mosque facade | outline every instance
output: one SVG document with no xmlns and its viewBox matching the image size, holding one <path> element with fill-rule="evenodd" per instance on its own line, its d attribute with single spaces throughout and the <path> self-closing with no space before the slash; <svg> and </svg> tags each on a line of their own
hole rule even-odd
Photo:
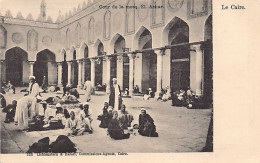
<svg viewBox="0 0 260 163">
<path fill-rule="evenodd" d="M 116 78 L 122 90 L 128 88 L 131 94 L 136 84 L 143 93 L 149 88 L 158 93 L 163 88 L 169 86 L 172 91 L 190 89 L 199 96 L 207 96 L 212 97 L 212 62 L 212 44 L 212 0 L 206 0 L 95 0 L 80 5 L 64 15 L 59 15 L 55 22 L 48 15 L 48 6 L 43 0 L 40 6 L 40 15 L 34 19 L 31 13 L 26 18 L 19 12 L 15 18 L 9 10 L 4 14 L 0 15 L 0 71 L 1 85 L 10 80 L 16 86 L 28 85 L 28 76 L 33 75 L 41 86 L 43 76 L 47 76 L 48 84 L 61 86 L 65 84 L 81 87 L 86 80 L 90 80 L 94 86 L 101 85 L 111 85 L 111 78 Z"/>
</svg>

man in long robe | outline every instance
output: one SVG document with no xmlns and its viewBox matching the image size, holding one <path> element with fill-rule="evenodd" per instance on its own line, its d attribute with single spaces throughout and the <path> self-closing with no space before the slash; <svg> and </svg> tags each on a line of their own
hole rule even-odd
<svg viewBox="0 0 260 163">
<path fill-rule="evenodd" d="M 84 85 L 84 88 L 82 89 L 86 90 L 85 97 L 86 95 L 86 102 L 89 102 L 91 99 L 92 86 L 91 81 L 87 80 Z"/>
<path fill-rule="evenodd" d="M 130 137 L 130 136 L 129 132 L 128 134 L 124 134 L 124 131 L 122 127 L 121 127 L 119 122 L 117 118 L 118 117 L 118 113 L 117 111 L 113 111 L 113 116 L 109 123 L 108 128 L 108 130 L 107 130 L 111 138 L 116 139 L 114 140 L 126 139 Z"/>
<path fill-rule="evenodd" d="M 131 123 L 133 120 L 134 119 L 133 116 L 126 111 L 126 107 L 123 103 L 121 106 L 121 111 L 119 113 L 119 120 L 120 124 L 123 129 L 128 129 L 128 127 L 131 127 Z"/>
<path fill-rule="evenodd" d="M 112 106 L 115 110 L 119 110 L 122 103 L 121 91 L 120 87 L 117 83 L 117 79 L 115 78 L 112 79 L 113 84 L 111 88 L 110 89 L 109 102 L 109 106 Z"/>
<path fill-rule="evenodd" d="M 28 122 L 30 117 L 31 120 L 36 114 L 35 111 L 37 101 L 36 97 L 32 96 L 25 96 L 18 100 L 17 105 L 15 116 L 15 122 L 18 122 L 18 126 L 22 129 L 28 129 L 29 127 Z"/>
<path fill-rule="evenodd" d="M 158 137 L 158 133 L 156 131 L 156 127 L 154 123 L 154 121 L 150 115 L 146 113 L 146 111 L 147 110 L 143 109 L 142 108 L 141 113 L 139 116 L 139 131 L 138 129 L 139 134 L 143 136 L 154 137 Z"/>
<path fill-rule="evenodd" d="M 39 86 L 37 82 L 36 84 L 35 77 L 34 76 L 30 76 L 29 79 L 30 80 L 29 85 L 29 95 L 36 97 L 39 95 Z"/>
</svg>

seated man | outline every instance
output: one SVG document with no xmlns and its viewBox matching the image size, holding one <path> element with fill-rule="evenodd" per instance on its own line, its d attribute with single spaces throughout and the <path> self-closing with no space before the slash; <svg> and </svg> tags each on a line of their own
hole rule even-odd
<svg viewBox="0 0 260 163">
<path fill-rule="evenodd" d="M 14 84 L 13 86 L 9 80 L 7 84 L 8 85 L 6 85 L 8 89 L 8 91 L 9 93 L 11 89 L 12 91 L 12 93 L 15 94 L 15 89 Z"/>
<path fill-rule="evenodd" d="M 108 102 L 105 102 L 104 105 L 103 110 L 103 114 L 99 116 L 101 118 L 98 120 L 101 120 L 101 122 L 99 126 L 101 128 L 107 128 L 110 120 L 111 120 L 112 116 L 113 115 L 109 114 L 108 109 L 108 104 L 109 106 Z"/>
<path fill-rule="evenodd" d="M 81 109 L 79 113 L 79 120 L 81 124 L 81 126 L 85 128 L 84 132 L 85 131 L 86 131 L 90 133 L 93 133 L 93 129 L 91 125 L 91 123 L 93 119 L 91 117 L 91 110 L 89 109 L 89 105 L 87 101 L 86 103 L 85 103 L 82 105 L 80 105 L 80 109 Z"/>
<path fill-rule="evenodd" d="M 9 104 L 5 109 L 4 107 L 3 112 L 6 112 L 6 117 L 4 122 L 7 123 L 13 122 L 14 120 L 15 113 L 17 104 L 17 102 L 18 101 L 14 100 L 13 99 L 12 104 Z"/>
<path fill-rule="evenodd" d="M 64 128 L 64 127 L 66 123 L 66 119 L 63 112 L 63 108 L 62 108 L 61 104 L 57 103 L 59 104 L 56 104 L 56 109 L 51 109 L 53 110 L 46 114 L 52 113 L 51 114 L 53 115 L 49 115 L 45 116 L 45 123 L 46 123 L 48 124 L 43 127 L 48 127 L 52 129 L 57 129 Z M 55 110 L 55 115 L 54 113 Z"/>
<path fill-rule="evenodd" d="M 113 116 L 109 123 L 108 127 L 108 131 L 107 129 L 109 136 L 110 134 L 110 137 L 116 140 L 125 139 L 129 138 L 130 137 L 130 133 L 126 134 L 124 134 L 124 132 L 123 127 L 122 129 L 117 118 L 118 117 L 118 113 L 117 111 L 113 111 Z"/>
<path fill-rule="evenodd" d="M 80 125 L 79 121 L 75 118 L 75 114 L 74 111 L 71 111 L 70 114 L 70 118 L 68 118 L 66 123 L 65 130 L 68 136 L 74 136 L 83 135 L 83 133 L 85 130 L 85 128 Z"/>
<path fill-rule="evenodd" d="M 62 103 L 68 104 L 77 103 L 79 102 L 75 96 L 70 94 L 70 92 L 68 91 L 66 91 L 66 94 L 62 97 L 61 102 Z"/>
<path fill-rule="evenodd" d="M 149 114 L 147 114 L 145 109 L 143 109 L 142 108 L 141 113 L 139 116 L 139 131 L 138 129 L 139 134 L 143 136 L 154 137 L 158 137 L 158 133 L 156 131 L 156 126 L 154 125 L 154 121 Z"/>
<path fill-rule="evenodd" d="M 123 129 L 129 129 L 127 128 L 131 126 L 131 124 L 132 120 L 133 122 L 133 116 L 126 111 L 126 107 L 123 103 L 121 106 L 121 110 L 119 114 L 119 120 L 120 124 Z"/>
<path fill-rule="evenodd" d="M 0 93 L 0 108 L 5 108 L 6 106 L 6 100 L 2 93 Z"/>
<path fill-rule="evenodd" d="M 133 94 L 134 93 L 139 93 L 139 87 L 136 85 L 134 88 Z"/>
</svg>

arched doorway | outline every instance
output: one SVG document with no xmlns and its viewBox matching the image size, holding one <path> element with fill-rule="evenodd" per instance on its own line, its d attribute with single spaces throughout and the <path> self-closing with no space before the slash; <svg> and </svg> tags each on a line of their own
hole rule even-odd
<svg viewBox="0 0 260 163">
<path fill-rule="evenodd" d="M 204 84 L 203 93 L 206 101 L 212 104 L 213 98 L 213 55 L 212 32 L 212 15 L 210 15 L 206 21 L 205 23 L 204 34 L 204 40 L 206 41 L 204 45 Z"/>
<path fill-rule="evenodd" d="M 36 78 L 37 83 L 40 85 L 42 85 L 44 75 L 45 77 L 46 75 L 47 83 L 50 84 L 56 84 L 57 82 L 57 66 L 55 62 L 55 54 L 49 50 L 47 49 L 45 49 L 37 54 L 36 61 L 34 64 L 33 73 Z"/>
<path fill-rule="evenodd" d="M 64 58 L 62 62 L 62 81 L 63 85 L 67 85 L 68 81 L 68 67 L 66 59 L 66 53 L 67 52 L 63 51 L 63 56 Z"/>
<path fill-rule="evenodd" d="M 85 80 L 91 80 L 91 62 L 89 58 L 89 54 L 88 47 L 87 45 L 84 49 L 84 60 L 85 72 L 84 76 L 85 74 Z M 84 80 L 83 82 L 85 82 Z"/>
<path fill-rule="evenodd" d="M 71 74 L 72 78 L 72 87 L 77 87 L 78 81 L 78 64 L 76 58 L 76 50 L 74 50 L 73 53 L 72 69 L 71 71 L 72 75 Z"/>
<path fill-rule="evenodd" d="M 7 83 L 9 80 L 13 85 L 18 86 L 22 86 L 24 83 L 28 81 L 29 73 L 31 73 L 27 70 L 29 70 L 28 56 L 27 52 L 22 49 L 18 47 L 14 47 L 6 52 L 5 54 L 6 68 L 6 79 Z"/>
<path fill-rule="evenodd" d="M 176 46 L 171 48 L 171 75 L 170 80 L 171 80 L 170 84 L 172 91 L 183 90 L 187 90 L 190 86 L 190 49 L 189 45 L 183 45 L 181 46 Z M 183 43 L 188 43 L 189 41 L 189 28 L 186 22 L 176 17 L 169 23 L 168 27 L 169 25 L 168 41 L 169 45 L 173 45 Z"/>
<path fill-rule="evenodd" d="M 95 86 L 99 85 L 98 84 L 102 85 L 103 68 L 103 58 L 101 57 L 102 58 L 98 58 L 98 60 L 95 65 Z M 97 52 L 98 56 L 100 56 L 104 55 L 104 47 L 102 43 L 103 42 L 99 42 L 98 46 L 97 47 Z"/>
<path fill-rule="evenodd" d="M 137 59 L 136 58 L 138 66 L 142 66 L 139 71 L 141 70 L 141 87 L 138 85 L 141 89 L 140 90 L 144 93 L 146 93 L 149 88 L 153 88 L 152 89 L 154 92 L 158 90 L 156 89 L 157 77 L 157 56 L 152 49 L 148 51 L 143 51 L 141 55 L 140 53 Z M 142 30 L 142 32 L 140 34 L 138 41 L 138 48 L 139 50 L 143 50 L 152 48 L 152 36 L 151 32 L 147 29 L 143 27 L 138 31 Z M 135 68 L 138 69 L 138 67 Z"/>
</svg>

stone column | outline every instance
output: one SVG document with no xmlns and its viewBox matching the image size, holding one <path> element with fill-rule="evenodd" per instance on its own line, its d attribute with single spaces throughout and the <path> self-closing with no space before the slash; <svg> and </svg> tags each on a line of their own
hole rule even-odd
<svg viewBox="0 0 260 163">
<path fill-rule="evenodd" d="M 122 91 L 123 87 L 123 56 L 121 55 L 119 56 L 117 56 L 117 82 L 121 89 Z"/>
<path fill-rule="evenodd" d="M 129 95 L 132 96 L 133 94 L 134 80 L 134 72 L 135 60 L 136 54 L 132 53 L 134 54 L 128 54 L 129 58 Z"/>
<path fill-rule="evenodd" d="M 31 61 L 29 62 L 30 66 L 30 76 L 33 76 L 33 69 L 34 61 Z"/>
<path fill-rule="evenodd" d="M 3 72 L 2 74 L 2 62 L 4 61 L 0 60 L 0 88 L 2 88 L 2 80 L 3 82 L 2 76 Z"/>
<path fill-rule="evenodd" d="M 68 61 L 70 62 L 67 62 L 68 68 L 68 81 L 67 85 L 70 86 L 71 86 L 71 74 L 72 68 L 71 70 L 72 62 Z"/>
<path fill-rule="evenodd" d="M 58 63 L 58 86 L 61 87 L 62 87 L 62 62 L 58 62 L 57 65 Z"/>
<path fill-rule="evenodd" d="M 156 86 L 157 90 L 155 94 L 155 97 L 158 98 L 162 88 L 162 74 L 163 64 L 163 60 L 164 50 L 157 50 L 153 51 L 157 54 L 157 88 Z"/>
<path fill-rule="evenodd" d="M 81 88 L 82 86 L 82 61 L 80 60 L 76 61 L 78 62 L 78 86 L 76 87 Z"/>
<path fill-rule="evenodd" d="M 86 63 L 85 62 L 87 61 L 83 60 L 82 63 L 82 83 L 84 84 L 86 80 L 85 71 L 85 65 Z"/>
<path fill-rule="evenodd" d="M 91 59 L 91 82 L 93 87 L 95 87 L 95 60 L 93 59 Z"/>
<path fill-rule="evenodd" d="M 198 96 L 202 96 L 203 94 L 202 90 L 203 74 L 203 53 L 201 49 L 201 45 L 200 44 L 198 45 L 194 45 L 196 53 L 196 95 Z"/>
<path fill-rule="evenodd" d="M 111 59 L 113 58 L 109 57 L 106 57 L 106 66 L 107 64 L 106 72 L 107 70 L 106 75 L 107 79 L 106 84 L 106 93 L 110 93 L 110 84 L 111 78 L 110 80 L 111 72 Z"/>
</svg>

